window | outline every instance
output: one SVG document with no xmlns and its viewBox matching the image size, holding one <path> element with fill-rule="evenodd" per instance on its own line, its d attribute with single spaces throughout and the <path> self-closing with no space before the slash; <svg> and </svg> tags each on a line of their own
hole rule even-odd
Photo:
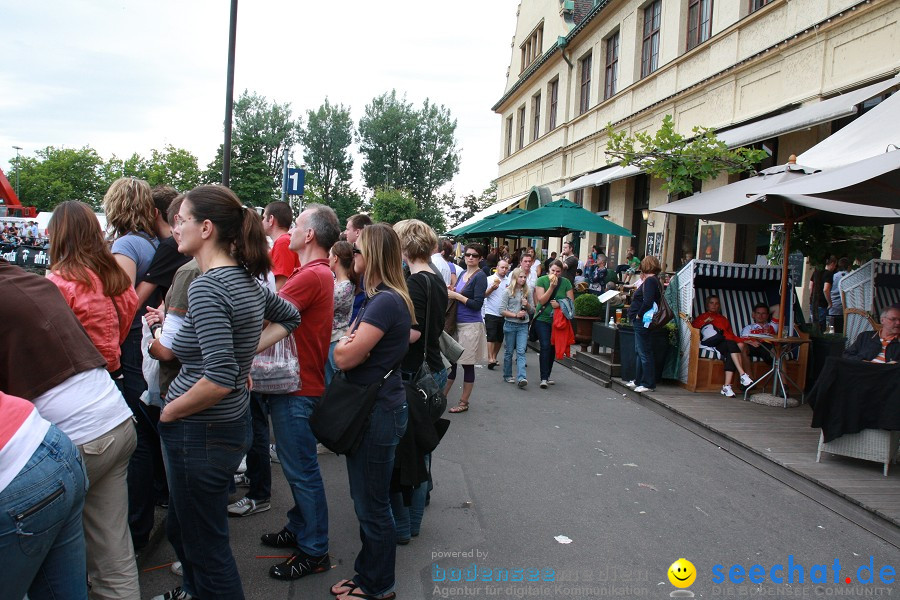
<svg viewBox="0 0 900 600">
<path fill-rule="evenodd" d="M 541 101 L 541 94 L 539 93 L 533 97 L 532 102 L 533 123 L 532 128 L 532 141 L 535 141 L 539 138 Z"/>
<path fill-rule="evenodd" d="M 506 119 L 506 151 L 505 155 L 508 156 L 512 154 L 513 125 L 513 117 L 511 116 Z"/>
<path fill-rule="evenodd" d="M 611 187 L 609 183 L 606 183 L 596 188 L 598 200 L 597 212 L 609 212 L 610 198 L 610 191 Z"/>
<path fill-rule="evenodd" d="M 584 207 L 584 189 L 579 189 L 575 191 L 574 196 L 573 202 L 578 205 Z"/>
<path fill-rule="evenodd" d="M 644 11 L 643 37 L 641 69 L 641 77 L 645 77 L 658 69 L 659 42 L 660 38 L 661 6 L 661 0 L 654 0 Z"/>
<path fill-rule="evenodd" d="M 521 58 L 521 65 L 520 74 L 528 67 L 542 54 L 543 23 L 541 23 L 529 36 L 524 43 L 520 46 Z"/>
<path fill-rule="evenodd" d="M 617 32 L 606 39 L 606 55 L 604 100 L 614 96 L 617 90 L 617 77 L 619 49 L 619 33 Z"/>
<path fill-rule="evenodd" d="M 519 108 L 518 113 L 518 128 L 517 149 L 522 149 L 524 145 L 525 133 L 525 122 L 526 108 L 524 105 Z"/>
<path fill-rule="evenodd" d="M 549 97 L 548 99 L 549 107 L 548 114 L 549 112 L 548 131 L 555 129 L 557 125 L 557 108 L 559 84 L 559 80 L 558 78 L 549 83 Z"/>
<path fill-rule="evenodd" d="M 710 38 L 711 34 L 712 6 L 712 0 L 688 0 L 688 20 L 687 43 L 687 50 L 690 50 Z"/>
<path fill-rule="evenodd" d="M 590 105 L 590 89 L 591 75 L 592 55 L 588 54 L 586 57 L 580 60 L 581 77 L 580 82 L 580 91 L 579 114 L 585 113 L 588 109 Z"/>
<path fill-rule="evenodd" d="M 750 7 L 749 12 L 751 13 L 756 11 L 774 0 L 750 0 Z"/>
</svg>

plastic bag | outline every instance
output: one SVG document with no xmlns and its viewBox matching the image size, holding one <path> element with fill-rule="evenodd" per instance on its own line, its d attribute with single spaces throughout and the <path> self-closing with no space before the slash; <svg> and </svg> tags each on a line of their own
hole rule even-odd
<svg viewBox="0 0 900 600">
<path fill-rule="evenodd" d="M 253 391 L 268 394 L 282 394 L 296 392 L 300 387 L 299 363 L 293 334 L 288 336 L 255 356 L 252 363 L 250 374 L 253 384 Z"/>
<path fill-rule="evenodd" d="M 141 342 L 142 358 L 142 371 L 144 379 L 147 384 L 147 390 L 141 395 L 141 399 L 146 405 L 155 406 L 163 406 L 163 402 L 160 396 L 159 375 L 159 361 L 149 355 L 149 347 L 153 341 L 153 337 L 145 320 L 142 319 L 142 338 Z"/>
</svg>

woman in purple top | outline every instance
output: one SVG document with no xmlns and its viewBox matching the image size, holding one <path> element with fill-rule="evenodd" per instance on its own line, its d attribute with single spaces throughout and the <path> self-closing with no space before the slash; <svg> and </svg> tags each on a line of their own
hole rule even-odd
<svg viewBox="0 0 900 600">
<path fill-rule="evenodd" d="M 487 343 L 483 317 L 481 311 L 487 286 L 487 276 L 479 267 L 479 261 L 482 255 L 482 247 L 477 244 L 470 244 L 465 247 L 464 257 L 467 270 L 459 276 L 454 289 L 448 289 L 448 299 L 457 301 L 457 330 L 453 337 L 463 346 L 464 350 L 457 363 L 463 365 L 464 381 L 462 394 L 457 406 L 448 411 L 452 413 L 467 412 L 475 378 L 475 364 L 484 363 L 487 358 Z M 457 364 L 452 364 L 445 389 L 445 395 L 449 394 L 456 378 Z"/>
</svg>

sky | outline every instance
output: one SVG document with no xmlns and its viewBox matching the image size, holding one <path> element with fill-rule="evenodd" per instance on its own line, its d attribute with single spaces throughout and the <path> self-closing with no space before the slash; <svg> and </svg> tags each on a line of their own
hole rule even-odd
<svg viewBox="0 0 900 600">
<path fill-rule="evenodd" d="M 170 144 L 191 150 L 204 168 L 223 139 L 229 16 L 229 0 L 46 0 L 42 1 L 0 0 L 3 63 L 0 72 L 0 166 L 6 171 L 15 160 L 14 146 L 21 146 L 23 156 L 47 146 L 79 148 L 90 144 L 105 160 L 114 154 L 121 158 Z M 320 2 L 281 0 L 244 0 L 239 3 L 235 71 L 235 98 L 246 89 L 280 103 L 290 102 L 295 116 L 317 108 L 325 98 L 349 107 L 356 123 L 371 99 L 394 88 L 418 107 L 425 98 L 447 107 L 458 121 L 456 133 L 461 156 L 460 171 L 452 182 L 457 195 L 480 192 L 497 176 L 501 119 L 490 108 L 502 96 L 519 0 L 456 0 L 452 2 L 395 0 Z M 361 159 L 354 156 L 357 187 Z"/>
</svg>

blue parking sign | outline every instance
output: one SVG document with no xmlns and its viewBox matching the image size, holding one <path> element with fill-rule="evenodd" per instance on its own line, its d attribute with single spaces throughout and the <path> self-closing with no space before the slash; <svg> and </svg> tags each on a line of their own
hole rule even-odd
<svg viewBox="0 0 900 600">
<path fill-rule="evenodd" d="M 286 195 L 303 195 L 305 182 L 305 170 L 298 168 L 288 168 L 287 177 L 285 181 Z"/>
</svg>

